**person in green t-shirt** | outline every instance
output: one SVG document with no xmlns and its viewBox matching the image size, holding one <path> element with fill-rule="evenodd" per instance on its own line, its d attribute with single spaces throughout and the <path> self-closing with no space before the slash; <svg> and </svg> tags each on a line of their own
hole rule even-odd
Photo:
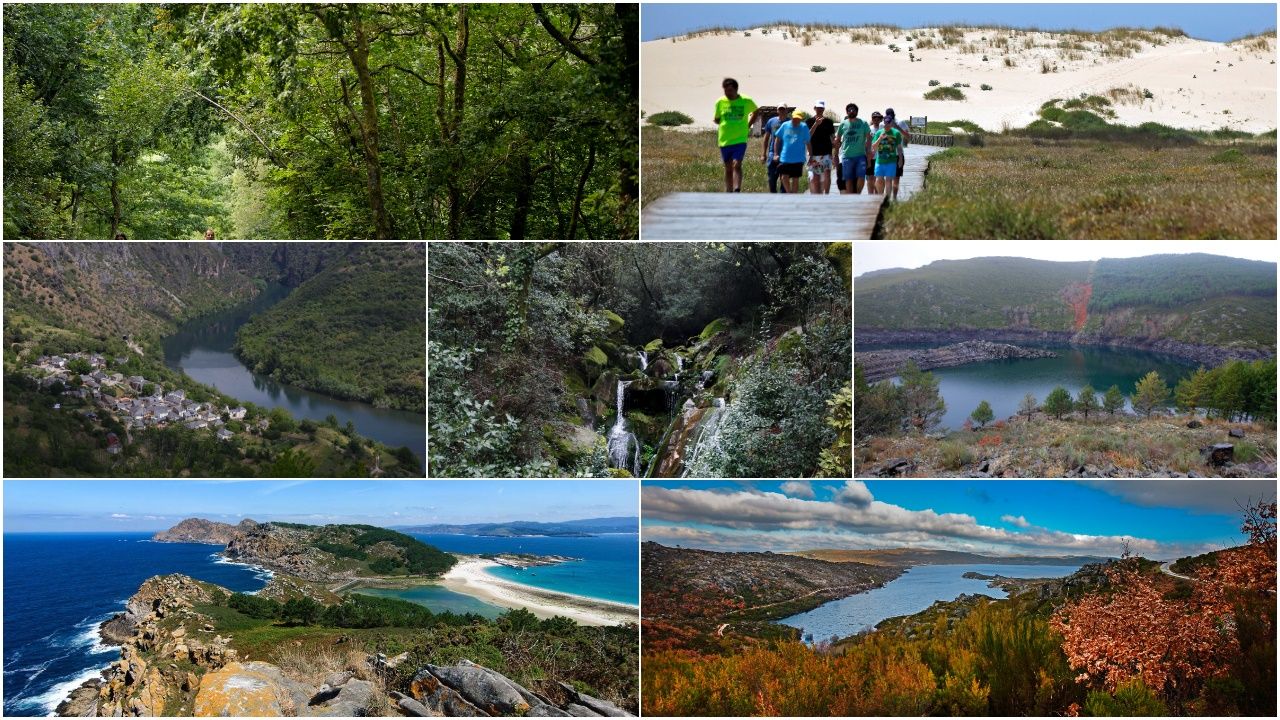
<svg viewBox="0 0 1280 720">
<path fill-rule="evenodd" d="M 873 133 L 871 146 L 876 156 L 875 180 L 877 185 L 876 192 L 883 194 L 892 194 L 893 186 L 897 176 L 898 158 L 898 148 L 903 140 L 901 132 L 886 120 L 880 129 Z"/>
<path fill-rule="evenodd" d="M 724 78 L 722 85 L 725 95 L 716 102 L 714 121 L 718 127 L 718 142 L 724 167 L 726 192 L 740 192 L 742 177 L 742 161 L 745 156 L 751 126 L 758 114 L 758 107 L 752 98 L 738 94 L 738 82 L 732 78 Z"/>
<path fill-rule="evenodd" d="M 846 107 L 846 116 L 837 129 L 836 148 L 839 153 L 844 184 L 841 190 L 842 194 L 858 194 L 862 192 L 871 154 L 871 128 L 866 122 L 858 117 L 858 106 L 850 102 Z"/>
</svg>

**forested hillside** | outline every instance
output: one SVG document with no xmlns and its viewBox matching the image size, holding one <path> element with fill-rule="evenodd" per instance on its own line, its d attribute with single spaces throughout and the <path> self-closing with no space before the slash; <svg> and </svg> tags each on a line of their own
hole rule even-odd
<svg viewBox="0 0 1280 720">
<path fill-rule="evenodd" d="M 197 239 L 212 229 L 216 238 L 418 238 L 633 237 L 637 227 L 638 8 L 633 4 L 187 4 L 9 4 L 4 7 L 4 235 L 17 238 Z"/>
<path fill-rule="evenodd" d="M 267 374 L 283 382 L 340 397 L 368 401 L 378 406 L 423 411 L 425 402 L 424 302 L 425 248 L 422 244 L 356 244 L 339 260 L 307 281 L 282 301 L 243 325 L 237 336 L 237 352 L 255 371 Z"/>
<path fill-rule="evenodd" d="M 1257 349 L 1275 354 L 1276 264 L 1203 254 L 1186 254 L 1067 263 L 1013 258 L 984 258 L 936 262 L 919 269 L 887 271 L 861 278 L 855 286 L 858 330 L 1026 330 L 1076 334 L 1079 340 L 1106 340 L 1110 338 L 1165 339 L 1196 345 Z"/>
<path fill-rule="evenodd" d="M 581 475 L 730 477 L 849 475 L 851 459 L 850 244 L 782 243 L 575 244 L 441 243 L 431 245 L 429 276 L 430 473 L 437 476 Z"/>
</svg>

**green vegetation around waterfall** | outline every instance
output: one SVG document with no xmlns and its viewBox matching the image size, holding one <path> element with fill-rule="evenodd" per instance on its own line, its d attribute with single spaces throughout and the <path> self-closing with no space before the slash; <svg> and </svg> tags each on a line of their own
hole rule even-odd
<svg viewBox="0 0 1280 720">
<path fill-rule="evenodd" d="M 283 382 L 342 398 L 363 400 L 378 406 L 420 411 L 425 408 L 424 303 L 425 247 L 419 244 L 353 245 L 350 254 L 302 284 L 284 300 L 247 322 L 237 334 L 237 352 L 251 368 Z"/>
</svg>

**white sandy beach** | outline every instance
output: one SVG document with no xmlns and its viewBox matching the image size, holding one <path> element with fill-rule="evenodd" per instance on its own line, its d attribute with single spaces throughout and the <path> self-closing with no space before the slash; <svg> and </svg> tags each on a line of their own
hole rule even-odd
<svg viewBox="0 0 1280 720">
<path fill-rule="evenodd" d="M 1186 129 L 1215 129 L 1223 126 L 1256 134 L 1276 127 L 1276 47 L 1273 39 L 1266 50 L 1177 36 L 1159 45 L 1144 42 L 1131 57 L 1105 57 L 1100 43 L 1083 42 L 1085 49 L 1064 49 L 1058 44 L 1079 42 L 1079 38 L 1056 33 L 985 29 L 966 29 L 962 43 L 969 44 L 969 53 L 956 46 L 914 49 L 916 61 L 911 63 L 907 49 L 919 43 L 905 37 L 938 32 L 927 29 L 883 30 L 878 42 L 852 42 L 849 31 L 811 32 L 808 47 L 776 26 L 765 33 L 760 28 L 642 43 L 641 108 L 648 114 L 669 110 L 680 110 L 695 119 L 695 129 L 712 127 L 713 108 L 724 76 L 738 79 L 741 91 L 761 105 L 790 104 L 809 110 L 816 99 L 824 99 L 836 117 L 842 116 L 845 103 L 856 102 L 864 119 L 874 109 L 893 107 L 899 117 L 926 115 L 932 120 L 969 120 L 991 131 L 1024 126 L 1035 120 L 1041 104 L 1052 98 L 1071 99 L 1083 93 L 1104 95 L 1111 88 L 1130 87 L 1149 90 L 1154 97 L 1115 106 L 1118 123 L 1134 125 L 1149 121 Z M 923 100 L 930 79 L 942 84 L 969 83 L 964 101 Z M 1002 32 L 1009 50 L 992 45 Z M 1042 74 L 1042 59 L 1058 70 Z M 811 72 L 814 65 L 826 66 L 825 72 Z M 1005 67 L 1006 53 L 1014 67 Z M 984 82 L 994 89 L 981 91 Z"/>
<path fill-rule="evenodd" d="M 447 589 L 472 596 L 487 602 L 507 608 L 525 608 L 542 619 L 558 615 L 568 617 L 581 624 L 599 626 L 638 622 L 638 607 L 523 585 L 498 578 L 485 571 L 489 568 L 497 567 L 499 563 L 479 558 L 460 556 L 458 563 L 440 579 Z"/>
</svg>

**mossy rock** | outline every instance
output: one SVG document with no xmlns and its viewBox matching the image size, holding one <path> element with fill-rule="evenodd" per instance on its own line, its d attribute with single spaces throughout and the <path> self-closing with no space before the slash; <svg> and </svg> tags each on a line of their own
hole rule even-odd
<svg viewBox="0 0 1280 720">
<path fill-rule="evenodd" d="M 644 352 L 651 353 L 663 347 L 663 341 L 660 337 L 651 341 L 644 346 Z"/>
<path fill-rule="evenodd" d="M 565 423 L 553 425 L 549 437 L 544 425 L 544 435 L 550 444 L 554 456 L 563 464 L 570 464 L 583 457 L 591 455 L 594 451 L 596 444 L 602 439 L 599 434 L 584 426 Z"/>
<path fill-rule="evenodd" d="M 716 334 L 727 330 L 731 326 L 732 322 L 729 318 L 717 318 L 704 327 L 698 337 L 702 340 L 706 340 Z"/>
<path fill-rule="evenodd" d="M 610 333 L 616 332 L 624 326 L 625 322 L 623 318 L 615 313 L 607 309 L 602 309 L 601 313 L 608 323 Z"/>
<path fill-rule="evenodd" d="M 851 286 L 852 256 L 852 242 L 828 243 L 825 249 L 825 254 L 827 258 L 835 267 L 844 281 L 846 287 Z"/>
<path fill-rule="evenodd" d="M 778 341 L 775 347 L 775 353 L 781 355 L 787 355 L 795 353 L 802 347 L 804 340 L 803 335 L 799 328 L 793 328 L 785 333 Z"/>
<path fill-rule="evenodd" d="M 576 396 L 587 396 L 588 390 L 585 380 L 581 374 L 574 370 L 567 370 L 564 374 L 565 387 L 569 394 Z"/>
<path fill-rule="evenodd" d="M 593 346 L 582 356 L 585 361 L 601 367 L 607 366 L 609 361 L 607 355 L 598 346 Z"/>
<path fill-rule="evenodd" d="M 634 477 L 631 472 L 623 468 L 609 468 L 607 471 L 609 477 L 614 478 L 630 478 Z"/>
<path fill-rule="evenodd" d="M 667 423 L 666 419 L 652 416 L 638 411 L 627 411 L 626 416 L 630 429 L 647 444 L 652 444 L 658 441 Z"/>
</svg>

